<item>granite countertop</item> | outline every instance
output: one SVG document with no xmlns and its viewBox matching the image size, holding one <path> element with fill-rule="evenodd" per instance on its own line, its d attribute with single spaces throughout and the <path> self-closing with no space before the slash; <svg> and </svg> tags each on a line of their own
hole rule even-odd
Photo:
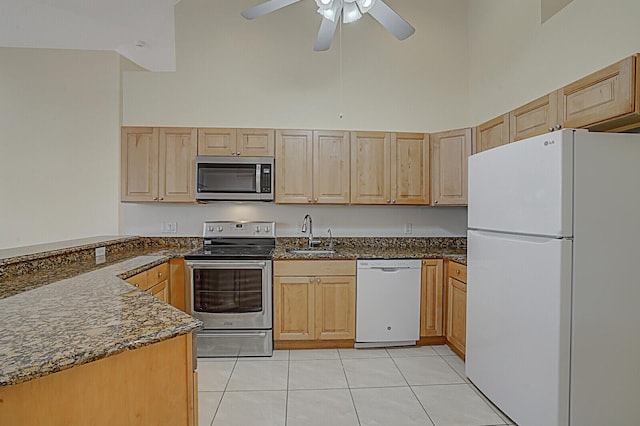
<svg viewBox="0 0 640 426">
<path fill-rule="evenodd" d="M 402 246 L 387 246 L 383 244 L 375 245 L 341 245 L 337 244 L 335 247 L 336 252 L 331 254 L 299 254 L 290 252 L 289 249 L 294 248 L 305 248 L 303 247 L 295 247 L 290 244 L 277 244 L 274 253 L 274 260 L 307 260 L 320 259 L 324 260 L 333 259 L 380 259 L 387 258 L 391 259 L 410 258 L 430 259 L 435 258 L 441 258 L 448 259 L 466 265 L 466 248 L 456 247 Z"/>
<path fill-rule="evenodd" d="M 81 262 L 0 281 L 0 387 L 16 384 L 143 346 L 193 332 L 203 326 L 200 321 L 144 292 L 128 284 L 123 279 L 190 250 L 183 248 L 142 255 L 143 249 L 124 252 L 104 265 L 92 265 Z"/>
</svg>

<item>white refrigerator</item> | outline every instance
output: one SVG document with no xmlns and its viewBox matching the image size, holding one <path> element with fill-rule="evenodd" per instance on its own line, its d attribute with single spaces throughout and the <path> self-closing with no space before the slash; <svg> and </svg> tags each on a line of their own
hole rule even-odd
<svg viewBox="0 0 640 426">
<path fill-rule="evenodd" d="M 520 426 L 591 425 L 638 426 L 640 420 L 640 135 L 595 133 L 568 129 L 513 143 L 474 155 L 469 158 L 468 249 L 466 375 L 491 401 Z"/>
</svg>

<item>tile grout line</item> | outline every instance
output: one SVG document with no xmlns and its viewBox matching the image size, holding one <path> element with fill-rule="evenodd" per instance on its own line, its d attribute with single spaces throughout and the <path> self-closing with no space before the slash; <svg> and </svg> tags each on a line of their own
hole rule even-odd
<svg viewBox="0 0 640 426">
<path fill-rule="evenodd" d="M 291 357 L 291 350 L 288 350 L 287 355 L 287 382 L 285 400 L 285 407 L 284 426 L 286 426 L 288 422 L 288 408 L 289 386 L 290 377 Z"/>
<path fill-rule="evenodd" d="M 349 392 L 356 417 L 359 426 L 362 426 L 359 416 L 359 414 L 353 396 L 351 387 L 347 376 L 342 357 L 339 350 L 337 350 L 339 359 L 341 364 L 343 373 L 345 377 L 345 380 L 347 384 L 347 388 Z"/>
<path fill-rule="evenodd" d="M 214 416 L 210 425 L 212 426 L 215 421 L 215 419 L 221 406 L 223 400 L 227 392 L 227 388 L 234 372 L 238 362 L 238 358 L 236 357 L 234 361 L 234 364 L 228 378 L 224 388 L 223 393 L 221 397 L 215 412 Z"/>
</svg>

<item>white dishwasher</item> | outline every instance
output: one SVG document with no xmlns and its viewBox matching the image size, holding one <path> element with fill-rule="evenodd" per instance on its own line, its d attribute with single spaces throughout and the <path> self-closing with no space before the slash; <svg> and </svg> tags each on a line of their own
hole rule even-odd
<svg viewBox="0 0 640 426">
<path fill-rule="evenodd" d="M 356 331 L 355 348 L 414 345 L 419 341 L 420 313 L 421 260 L 417 259 L 371 259 L 357 261 L 356 304 Z"/>
</svg>

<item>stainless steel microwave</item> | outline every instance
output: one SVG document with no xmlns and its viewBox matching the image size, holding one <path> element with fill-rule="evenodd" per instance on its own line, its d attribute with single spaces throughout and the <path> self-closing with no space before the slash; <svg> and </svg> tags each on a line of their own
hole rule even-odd
<svg viewBox="0 0 640 426">
<path fill-rule="evenodd" d="M 228 200 L 241 200 L 274 201 L 274 157 L 235 157 L 213 156 L 196 156 L 196 200 L 203 201 Z"/>
</svg>

